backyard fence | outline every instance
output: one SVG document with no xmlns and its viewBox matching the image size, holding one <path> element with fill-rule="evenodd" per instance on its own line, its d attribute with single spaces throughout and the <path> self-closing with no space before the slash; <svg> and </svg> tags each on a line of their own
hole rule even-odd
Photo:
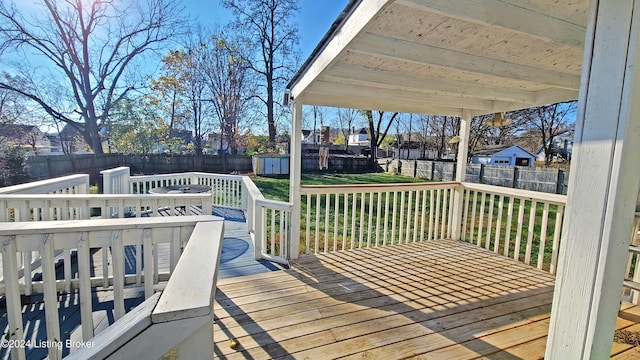
<svg viewBox="0 0 640 360">
<path fill-rule="evenodd" d="M 477 164 L 467 164 L 465 182 L 502 186 L 526 190 L 560 194 L 567 194 L 568 170 L 553 168 L 540 168 L 505 166 Z M 382 159 L 377 161 L 384 171 L 391 173 L 405 176 L 422 178 L 427 180 L 442 181 L 454 181 L 456 164 L 452 162 L 447 162 L 412 160 Z"/>
<path fill-rule="evenodd" d="M 91 175 L 91 184 L 99 183 L 98 175 L 100 171 L 121 166 L 126 166 L 130 168 L 132 174 L 163 174 L 168 173 L 191 172 L 229 173 L 233 171 L 248 172 L 252 171 L 251 157 L 245 156 L 228 156 L 224 157 L 211 155 L 199 157 L 192 155 L 169 155 L 161 154 L 139 155 L 109 154 L 98 155 L 90 154 L 74 154 L 70 155 L 35 156 L 28 158 L 28 172 L 31 180 L 47 179 L 72 174 L 84 173 Z"/>
<path fill-rule="evenodd" d="M 161 154 L 139 155 L 109 154 L 98 155 L 90 154 L 65 155 L 33 156 L 28 159 L 28 172 L 30 181 L 45 179 L 81 173 L 90 174 L 92 184 L 100 183 L 99 176 L 101 171 L 124 166 L 129 167 L 131 174 L 161 174 L 191 172 L 201 172 L 227 174 L 236 171 L 242 173 L 253 172 L 252 157 L 243 155 L 222 157 L 222 156 L 207 155 L 200 157 L 192 155 L 171 155 Z M 371 171 L 368 158 L 363 156 L 333 156 L 329 157 L 329 171 L 334 172 L 359 173 Z M 307 173 L 319 171 L 319 158 L 317 154 L 303 156 L 302 162 L 302 170 Z"/>
</svg>

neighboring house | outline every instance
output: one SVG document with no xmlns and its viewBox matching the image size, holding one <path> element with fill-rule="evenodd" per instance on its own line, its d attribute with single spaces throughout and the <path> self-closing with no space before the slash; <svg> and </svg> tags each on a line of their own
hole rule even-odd
<svg viewBox="0 0 640 360">
<path fill-rule="evenodd" d="M 49 154 L 55 155 L 58 154 L 63 154 L 62 145 L 60 140 L 60 136 L 57 134 L 49 134 L 47 135 L 46 135 L 49 141 L 50 146 L 50 150 Z"/>
<path fill-rule="evenodd" d="M 173 129 L 171 131 L 171 138 L 177 138 L 181 140 L 185 145 L 193 142 L 193 134 L 191 130 Z"/>
<path fill-rule="evenodd" d="M 84 140 L 82 135 L 80 131 L 76 128 L 68 124 L 66 124 L 60 132 L 59 136 L 61 148 L 65 150 L 63 151 L 68 154 L 77 153 L 87 153 L 86 149 L 89 147 Z"/>
<path fill-rule="evenodd" d="M 47 135 L 40 130 L 37 126 L 30 125 L 10 124 L 0 124 L 0 140 L 3 145 L 10 145 L 22 147 L 29 155 L 36 155 L 51 152 L 51 145 Z"/>
<path fill-rule="evenodd" d="M 476 164 L 498 165 L 511 166 L 524 166 L 533 167 L 535 163 L 536 155 L 532 154 L 521 147 L 516 145 L 511 146 L 498 146 L 487 148 L 485 148 L 475 152 L 471 159 L 471 163 Z"/>
<path fill-rule="evenodd" d="M 302 139 L 301 144 L 320 144 L 322 141 L 322 136 L 321 129 L 316 129 L 314 130 L 302 130 Z M 340 129 L 329 128 L 329 143 L 333 143 L 334 139 L 340 134 Z"/>
<path fill-rule="evenodd" d="M 552 161 L 560 162 L 561 161 L 570 161 L 571 159 L 573 143 L 574 135 L 575 130 L 572 130 L 555 137 L 553 143 L 552 148 Z M 541 147 L 539 151 L 536 154 L 536 159 L 539 161 L 545 161 L 545 154 L 544 147 Z"/>
<path fill-rule="evenodd" d="M 368 146 L 370 145 L 370 141 L 367 129 L 365 128 L 361 128 L 356 132 L 355 130 L 350 133 L 348 139 L 348 145 Z"/>
<path fill-rule="evenodd" d="M 230 150 L 225 137 L 222 137 L 221 133 L 212 132 L 207 134 L 205 138 L 205 142 L 203 145 L 205 153 L 210 154 L 220 154 L 222 148 L 226 154 L 230 154 Z M 237 154 L 245 154 L 246 149 L 241 143 L 237 143 Z"/>
<path fill-rule="evenodd" d="M 319 144 L 321 140 L 321 134 L 320 130 L 315 129 L 317 130 L 302 130 L 302 139 L 301 143 L 304 144 Z"/>
</svg>

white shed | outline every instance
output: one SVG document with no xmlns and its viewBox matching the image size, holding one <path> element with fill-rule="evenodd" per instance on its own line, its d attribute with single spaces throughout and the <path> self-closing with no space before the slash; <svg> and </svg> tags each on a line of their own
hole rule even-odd
<svg viewBox="0 0 640 360">
<path fill-rule="evenodd" d="M 522 166 L 533 167 L 535 164 L 535 160 L 536 156 L 517 145 L 511 146 L 502 146 L 486 148 L 476 152 L 471 158 L 471 163 L 474 164 L 496 165 L 513 166 Z"/>
</svg>

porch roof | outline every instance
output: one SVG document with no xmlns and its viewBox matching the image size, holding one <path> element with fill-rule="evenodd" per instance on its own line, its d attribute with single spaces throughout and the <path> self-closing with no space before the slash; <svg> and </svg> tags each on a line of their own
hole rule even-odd
<svg viewBox="0 0 640 360">
<path fill-rule="evenodd" d="M 560 2 L 548 0 L 494 0 L 454 2 L 446 0 L 379 0 L 373 1 L 351 0 L 345 9 L 288 86 L 293 98 L 305 104 L 315 105 L 462 116 L 462 109 L 469 110 L 471 115 L 479 115 L 577 99 L 580 80 L 587 20 L 588 0 Z"/>
</svg>

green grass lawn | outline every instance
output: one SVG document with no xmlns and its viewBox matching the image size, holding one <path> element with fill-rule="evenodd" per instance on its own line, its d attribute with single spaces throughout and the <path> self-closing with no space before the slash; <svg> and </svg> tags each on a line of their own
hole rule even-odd
<svg viewBox="0 0 640 360">
<path fill-rule="evenodd" d="M 302 174 L 301 179 L 301 185 L 340 185 L 363 184 L 409 183 L 427 182 L 427 180 L 417 178 L 398 176 L 382 173 L 367 173 L 363 174 Z M 289 178 L 279 178 L 259 177 L 252 177 L 253 181 L 267 199 L 283 201 L 288 201 L 289 193 Z"/>
</svg>

